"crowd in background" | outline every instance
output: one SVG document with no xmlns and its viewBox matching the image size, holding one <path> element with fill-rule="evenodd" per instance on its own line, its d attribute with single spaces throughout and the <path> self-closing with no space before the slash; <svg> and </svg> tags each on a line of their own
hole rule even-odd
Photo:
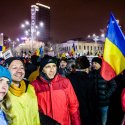
<svg viewBox="0 0 125 125">
<path fill-rule="evenodd" d="M 0 125 L 125 125 L 124 121 L 125 101 L 125 73 L 124 71 L 113 79 L 109 81 L 104 80 L 100 74 L 102 63 L 102 57 L 94 57 L 90 62 L 86 56 L 81 56 L 77 58 L 71 58 L 67 59 L 66 57 L 59 58 L 48 56 L 50 55 L 44 55 L 44 58 L 34 55 L 30 58 L 16 57 L 11 57 L 5 60 L 2 58 L 0 58 L 0 117 Z"/>
</svg>

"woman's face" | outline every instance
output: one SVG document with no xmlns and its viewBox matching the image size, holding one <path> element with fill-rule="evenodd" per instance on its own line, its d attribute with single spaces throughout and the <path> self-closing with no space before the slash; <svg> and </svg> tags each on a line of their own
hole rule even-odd
<svg viewBox="0 0 125 125">
<path fill-rule="evenodd" d="M 23 63 L 19 60 L 15 60 L 13 61 L 12 61 L 8 68 L 11 73 L 12 79 L 12 81 L 16 82 L 20 82 L 24 77 L 25 75 L 25 71 Z"/>
<path fill-rule="evenodd" d="M 1 77 L 0 80 L 0 101 L 2 101 L 8 90 L 9 85 L 10 83 L 9 84 L 9 79 L 4 77 Z"/>
</svg>

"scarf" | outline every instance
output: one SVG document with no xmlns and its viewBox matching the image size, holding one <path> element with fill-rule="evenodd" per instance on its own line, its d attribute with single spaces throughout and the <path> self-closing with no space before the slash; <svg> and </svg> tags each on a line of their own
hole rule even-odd
<svg viewBox="0 0 125 125">
<path fill-rule="evenodd" d="M 20 83 L 20 87 L 18 87 L 14 84 L 13 83 L 11 84 L 9 89 L 12 94 L 19 97 L 20 96 L 24 93 L 25 93 L 26 89 L 26 85 L 23 79 Z"/>
</svg>

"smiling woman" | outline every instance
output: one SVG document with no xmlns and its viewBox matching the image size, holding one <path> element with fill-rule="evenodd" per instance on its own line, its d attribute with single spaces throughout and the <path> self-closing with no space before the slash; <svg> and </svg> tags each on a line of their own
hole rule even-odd
<svg viewBox="0 0 125 125">
<path fill-rule="evenodd" d="M 12 121 L 13 117 L 11 113 L 10 114 L 11 105 L 9 97 L 7 93 L 8 91 L 8 89 L 12 81 L 10 71 L 5 68 L 1 66 L 0 67 L 0 124 L 3 125 L 7 125 L 11 123 L 12 123 Z"/>
</svg>

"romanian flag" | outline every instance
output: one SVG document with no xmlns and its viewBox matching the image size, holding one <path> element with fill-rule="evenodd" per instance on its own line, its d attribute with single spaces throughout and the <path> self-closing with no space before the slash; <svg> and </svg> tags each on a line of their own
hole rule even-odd
<svg viewBox="0 0 125 125">
<path fill-rule="evenodd" d="M 6 47 L 4 46 L 0 46 L 0 51 L 3 51 L 3 53 L 6 49 Z"/>
<path fill-rule="evenodd" d="M 75 47 L 74 42 L 70 52 L 70 55 L 73 56 L 75 55 Z"/>
<path fill-rule="evenodd" d="M 63 57 L 66 58 L 66 53 L 62 53 L 61 58 Z"/>
<path fill-rule="evenodd" d="M 109 23 L 107 31 L 105 43 L 104 47 L 103 62 L 102 60 L 101 74 L 104 79 L 108 81 L 110 80 L 121 73 L 125 68 L 125 37 L 120 28 L 114 16 L 112 15 L 114 14 L 111 14 Z"/>
<path fill-rule="evenodd" d="M 36 56 L 40 56 L 40 50 L 38 48 L 36 51 Z"/>
<path fill-rule="evenodd" d="M 35 55 L 40 56 L 44 55 L 43 54 L 43 51 L 42 47 L 38 49 L 37 49 L 35 53 Z"/>
</svg>

